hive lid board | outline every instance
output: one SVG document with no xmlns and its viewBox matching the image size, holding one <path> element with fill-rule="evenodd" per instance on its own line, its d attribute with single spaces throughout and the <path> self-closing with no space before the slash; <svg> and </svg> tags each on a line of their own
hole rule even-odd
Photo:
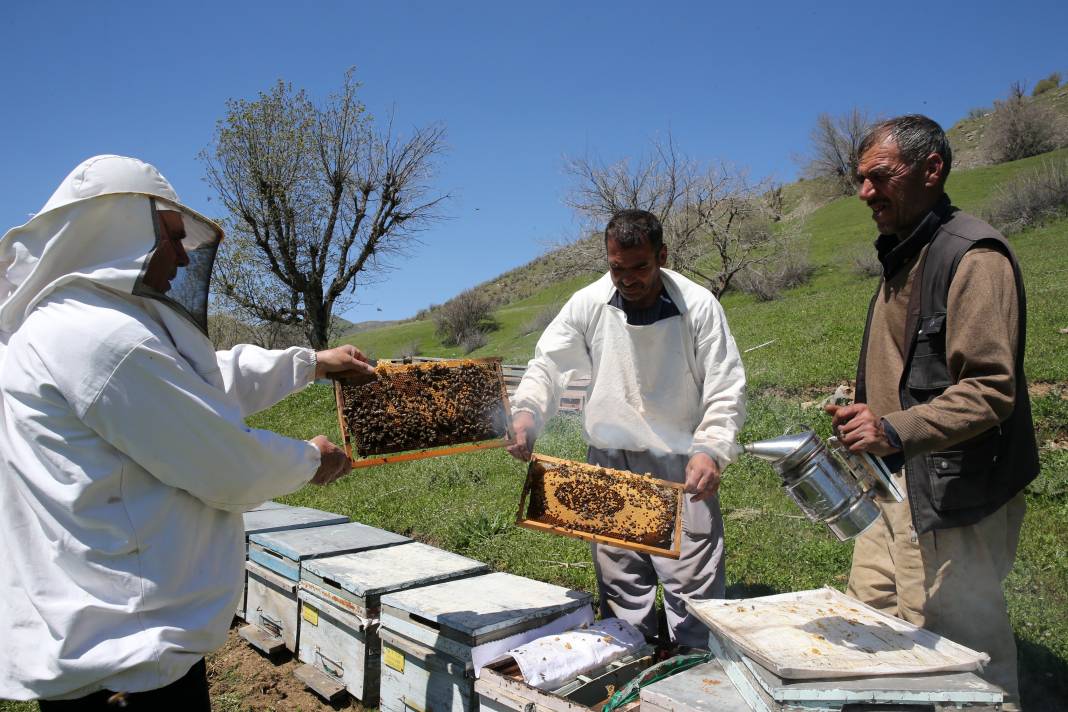
<svg viewBox="0 0 1068 712">
<path fill-rule="evenodd" d="M 247 512 L 243 514 L 245 534 L 247 538 L 254 534 L 307 527 L 314 527 L 349 522 L 348 517 L 305 507 L 286 507 Z"/>
<path fill-rule="evenodd" d="M 409 542 L 411 538 L 356 522 L 346 522 L 290 530 L 261 533 L 250 536 L 250 541 L 294 561 L 301 561 L 310 557 L 330 556 L 342 553 L 382 548 Z"/>
<path fill-rule="evenodd" d="M 824 588 L 746 599 L 722 600 L 686 600 L 688 610 L 740 652 L 780 677 L 791 679 L 859 678 L 875 675 L 906 675 L 977 670 L 988 656 L 866 605 L 832 588 Z"/>
<path fill-rule="evenodd" d="M 432 584 L 436 582 L 488 572 L 490 568 L 486 564 L 418 542 L 411 542 L 391 547 L 315 559 L 304 563 L 302 573 L 307 572 L 336 584 L 342 589 L 364 600 L 384 594 Z"/>
<path fill-rule="evenodd" d="M 249 511 L 260 511 L 276 509 L 284 509 L 293 508 L 292 506 L 270 500 L 266 501 Z"/>
<path fill-rule="evenodd" d="M 670 710 L 677 712 L 748 712 L 752 709 L 735 687 L 718 660 L 713 660 L 644 687 L 640 691 L 641 709 Z"/>
<path fill-rule="evenodd" d="M 383 608 L 389 607 L 432 622 L 442 629 L 449 629 L 473 638 L 528 622 L 536 626 L 539 622 L 590 604 L 590 594 L 502 572 L 496 572 L 481 576 L 457 580 L 385 595 L 380 601 Z"/>
</svg>

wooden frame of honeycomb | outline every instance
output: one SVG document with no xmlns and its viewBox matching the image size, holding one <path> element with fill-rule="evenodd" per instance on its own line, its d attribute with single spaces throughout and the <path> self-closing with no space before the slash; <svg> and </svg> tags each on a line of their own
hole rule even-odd
<svg viewBox="0 0 1068 712">
<path fill-rule="evenodd" d="M 517 516 L 517 524 L 526 528 L 563 535 L 675 559 L 681 555 L 681 541 L 684 486 L 654 477 L 536 454 L 530 462 Z"/>
<path fill-rule="evenodd" d="M 335 394 L 339 423 L 345 450 L 354 468 L 439 456 L 504 446 L 513 438 L 509 405 L 499 358 L 447 359 L 415 363 L 380 361 L 376 367 L 376 378 L 368 383 L 335 382 Z"/>
</svg>

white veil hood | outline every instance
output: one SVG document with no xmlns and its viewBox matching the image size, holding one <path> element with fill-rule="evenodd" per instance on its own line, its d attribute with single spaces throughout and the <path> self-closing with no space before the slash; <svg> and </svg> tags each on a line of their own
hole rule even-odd
<svg viewBox="0 0 1068 712">
<path fill-rule="evenodd" d="M 84 161 L 68 175 L 38 213 L 27 224 L 10 229 L 0 240 L 0 352 L 34 307 L 46 295 L 61 285 L 83 280 L 121 293 L 157 299 L 171 305 L 202 329 L 206 328 L 207 280 L 222 231 L 214 222 L 181 204 L 175 190 L 154 166 L 136 159 L 103 154 Z M 141 283 L 142 274 L 160 239 L 155 209 L 180 211 L 187 232 L 186 249 L 200 252 L 194 263 L 196 285 L 177 290 L 181 295 L 159 294 Z M 191 304 L 179 297 L 195 293 Z"/>
</svg>

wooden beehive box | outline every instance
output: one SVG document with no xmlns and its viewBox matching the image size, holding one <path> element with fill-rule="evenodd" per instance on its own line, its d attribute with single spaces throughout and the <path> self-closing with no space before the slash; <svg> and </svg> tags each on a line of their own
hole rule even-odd
<svg viewBox="0 0 1068 712">
<path fill-rule="evenodd" d="M 517 516 L 517 524 L 527 528 L 589 540 L 599 543 L 677 559 L 681 553 L 683 486 L 654 477 L 536 454 L 530 462 Z"/>
<path fill-rule="evenodd" d="M 381 603 L 382 674 L 380 707 L 387 712 L 406 712 L 410 709 L 438 712 L 470 712 L 479 708 L 474 686 L 476 656 L 482 645 L 502 642 L 510 647 L 525 641 L 520 636 L 540 637 L 538 632 L 547 624 L 561 624 L 560 631 L 580 624 L 569 619 L 592 621 L 590 594 L 502 572 L 497 572 L 382 596 Z"/>
<path fill-rule="evenodd" d="M 510 410 L 499 358 L 453 359 L 415 363 L 378 362 L 375 380 L 360 384 L 335 381 L 335 393 L 340 427 L 346 451 L 355 468 L 504 446 L 512 436 Z"/>
<path fill-rule="evenodd" d="M 271 502 L 269 507 L 262 508 L 244 513 L 243 518 L 246 542 L 252 535 L 256 534 L 345 523 L 349 521 L 349 517 L 306 507 L 294 507 Z"/>
<path fill-rule="evenodd" d="M 298 656 L 303 665 L 294 672 L 298 677 L 328 700 L 345 689 L 365 705 L 373 706 L 378 702 L 381 648 L 378 633 L 380 597 L 386 594 L 486 573 L 490 570 L 486 564 L 418 542 L 412 542 L 396 546 L 311 560 L 302 567 L 299 595 L 302 615 Z"/>
<path fill-rule="evenodd" d="M 294 507 L 269 500 L 258 507 L 243 514 L 243 522 L 245 534 L 245 558 L 248 559 L 248 544 L 250 536 L 261 533 L 330 525 L 348 522 L 349 517 L 306 507 Z M 235 612 L 236 617 L 246 621 L 247 575 L 246 570 L 239 600 Z"/>
<path fill-rule="evenodd" d="M 296 653 L 300 626 L 300 611 L 297 593 L 301 567 L 304 562 L 322 556 L 333 556 L 341 553 L 368 550 L 399 545 L 411 541 L 408 537 L 358 523 L 345 523 L 319 527 L 255 534 L 250 537 L 246 600 L 248 625 L 239 632 L 250 644 L 268 654 L 284 647 Z"/>
</svg>

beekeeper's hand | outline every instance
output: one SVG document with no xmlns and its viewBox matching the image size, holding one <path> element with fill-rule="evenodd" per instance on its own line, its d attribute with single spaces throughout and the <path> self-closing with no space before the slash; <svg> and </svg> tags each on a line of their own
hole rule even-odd
<svg viewBox="0 0 1068 712">
<path fill-rule="evenodd" d="M 535 422 L 532 414 L 527 411 L 519 411 L 513 416 L 512 423 L 515 438 L 506 448 L 511 455 L 522 462 L 529 462 L 532 456 L 535 439 Z"/>
<path fill-rule="evenodd" d="M 884 428 L 882 419 L 876 416 L 864 402 L 845 406 L 827 405 L 824 410 L 832 415 L 832 425 L 840 440 L 853 452 L 866 452 L 882 457 L 899 451 L 899 449 L 890 444 Z"/>
<path fill-rule="evenodd" d="M 375 374 L 375 368 L 369 364 L 369 360 L 358 348 L 350 344 L 345 344 L 332 349 L 316 352 L 316 365 L 315 378 L 319 379 L 329 376 L 354 381 L 358 383 L 365 383 L 373 379 Z"/>
<path fill-rule="evenodd" d="M 699 501 L 707 499 L 717 494 L 721 479 L 721 472 L 715 460 L 710 456 L 704 453 L 696 453 L 690 459 L 686 467 L 685 492 L 692 494 L 691 501 Z"/>
<path fill-rule="evenodd" d="M 319 435 L 309 441 L 319 449 L 321 457 L 320 466 L 311 480 L 311 484 L 324 485 L 337 480 L 352 469 L 351 462 L 343 449 L 336 446 L 326 436 Z"/>
</svg>

